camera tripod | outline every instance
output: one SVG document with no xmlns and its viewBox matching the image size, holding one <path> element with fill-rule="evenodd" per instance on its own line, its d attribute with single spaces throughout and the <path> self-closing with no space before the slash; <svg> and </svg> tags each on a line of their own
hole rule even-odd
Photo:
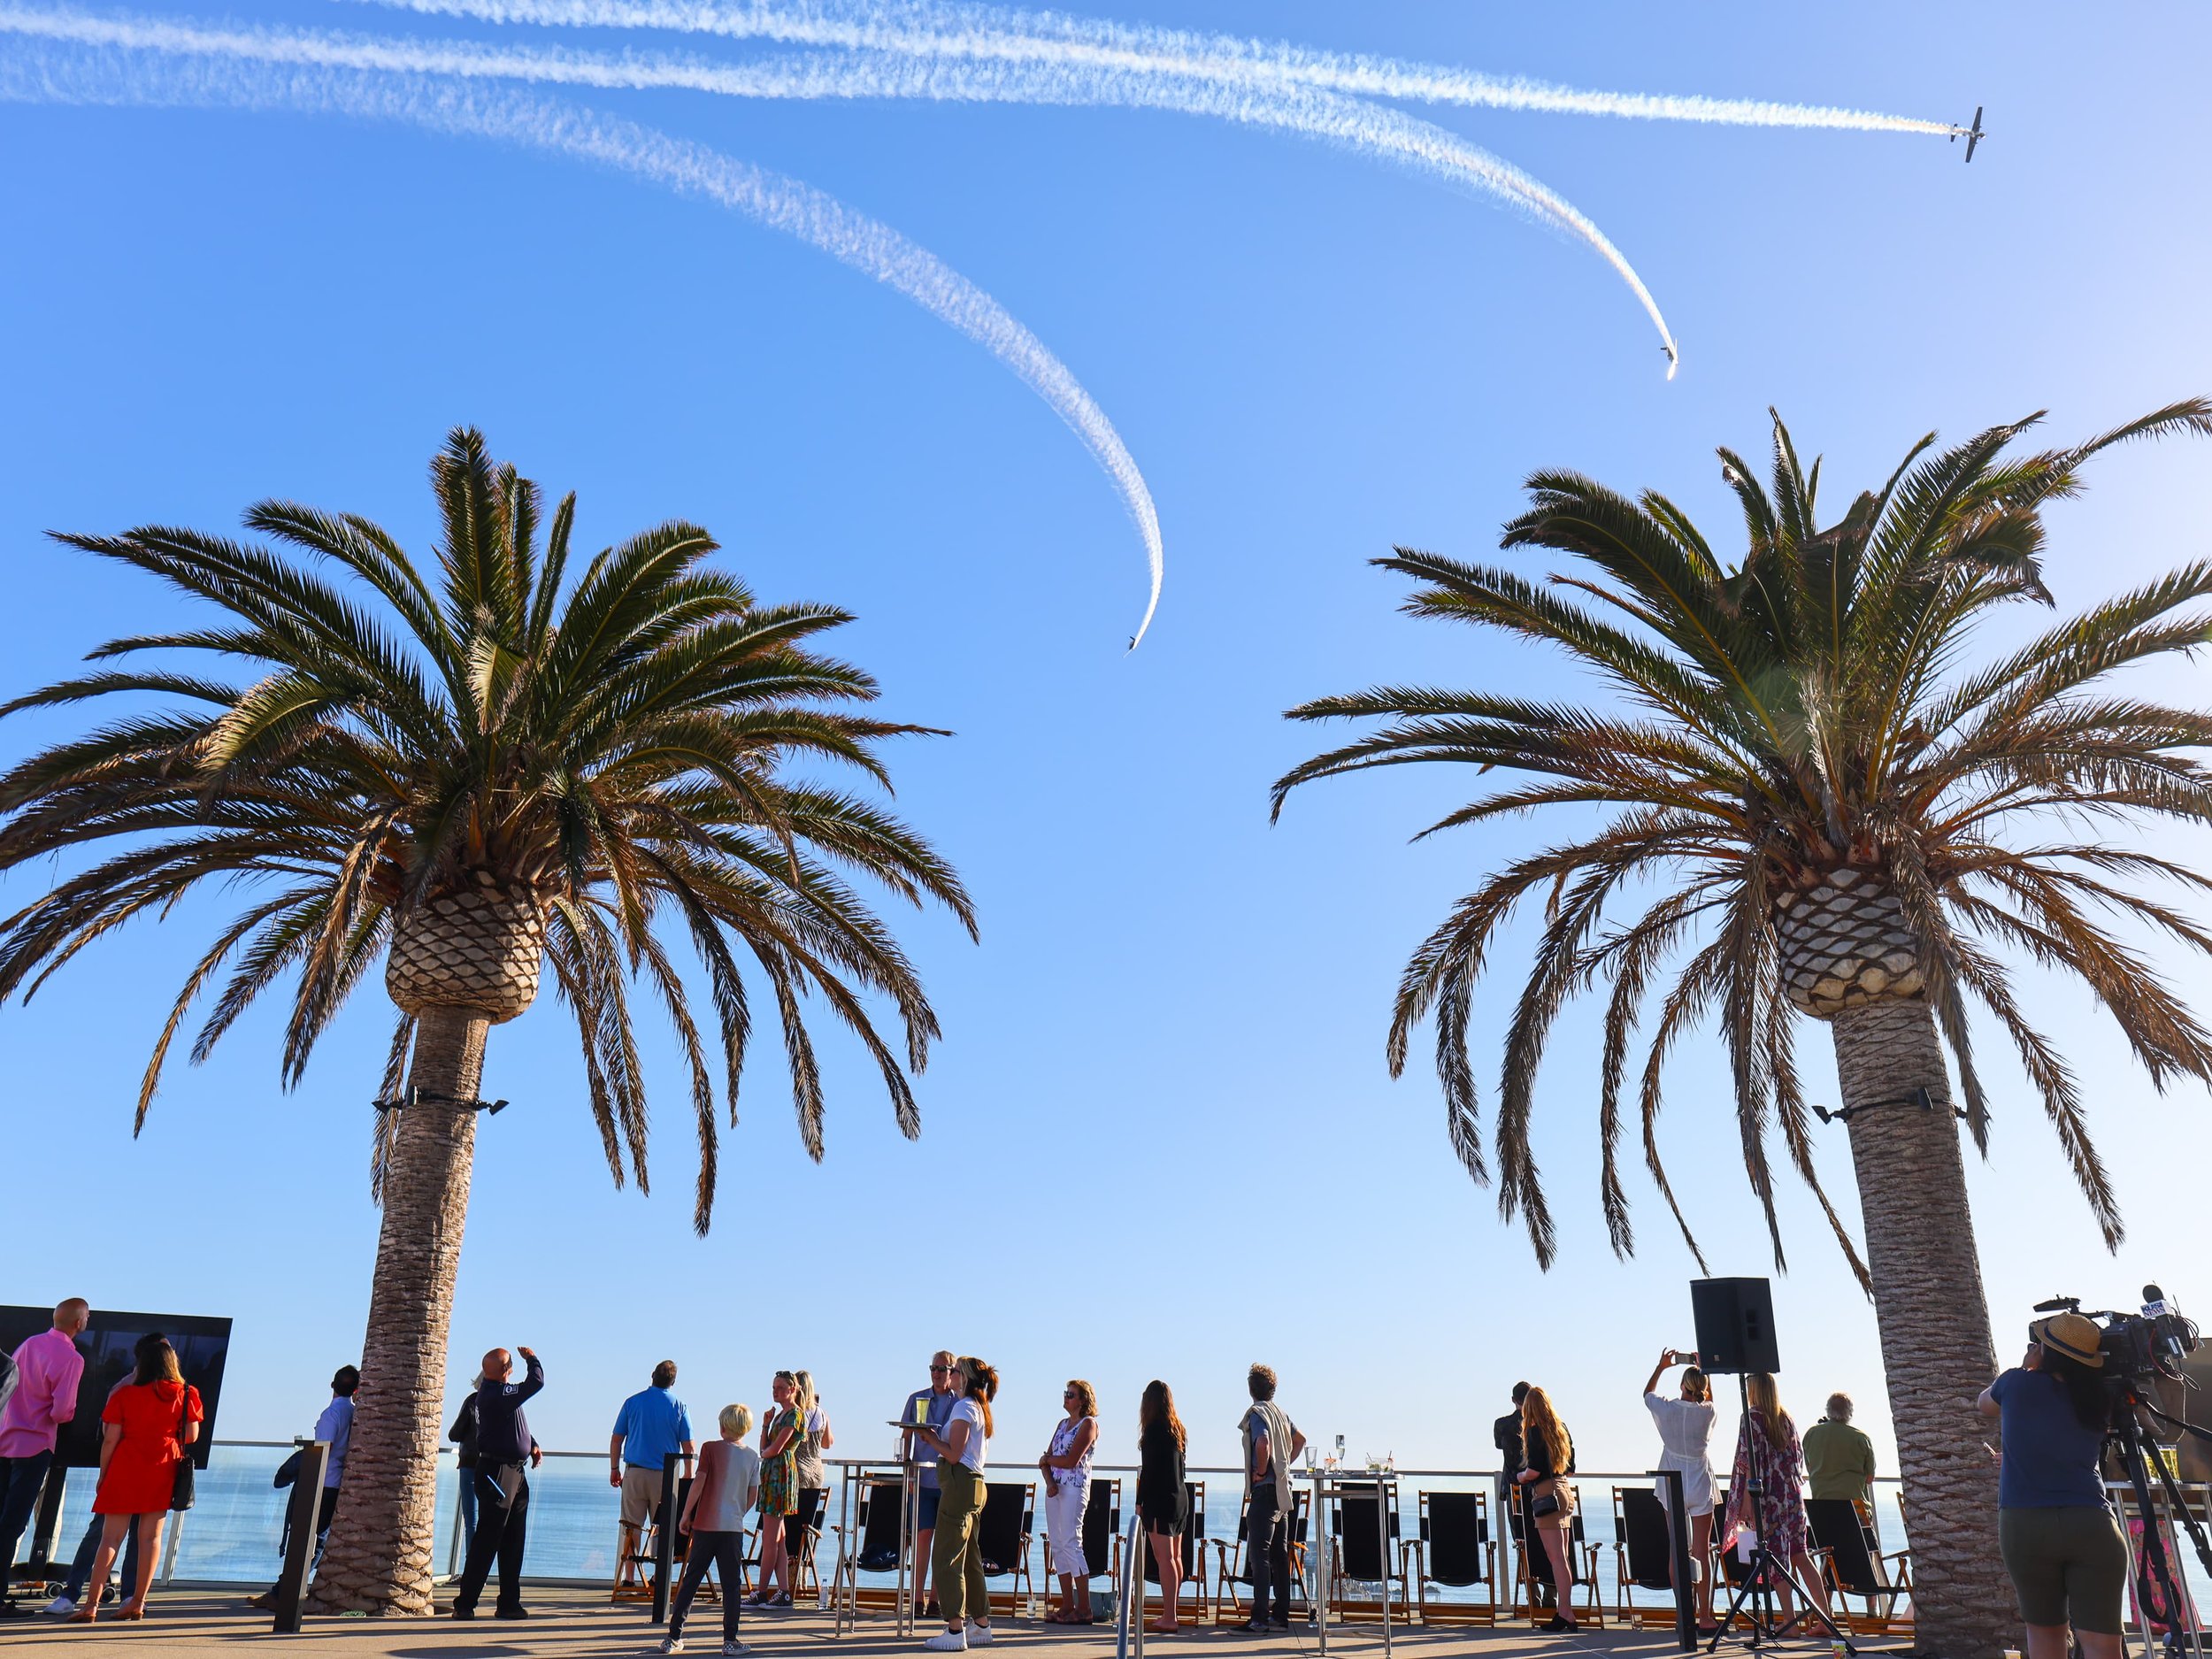
<svg viewBox="0 0 2212 1659">
<path fill-rule="evenodd" d="M 1774 1552 L 1769 1530 L 1763 1524 L 1757 1530 L 1758 1545 L 1741 1585 L 1738 1587 L 1705 1650 L 1715 1654 L 1723 1640 L 1740 1640 L 1754 1651 L 1769 1642 L 1786 1640 L 1809 1620 L 1823 1629 L 1837 1651 L 1855 1655 L 1858 1650 L 1793 1570 L 1790 1558 Z M 1802 1610 L 1784 1620 L 1774 1606 L 1777 1590 L 1786 1586 L 1801 1600 Z M 1746 1484 L 1753 1514 L 1763 1517 L 1759 1501 L 1763 1488 L 1755 1471 Z M 1744 1432 L 1752 1432 L 1747 1383 L 1739 1372 L 1740 1388 L 1743 1397 Z M 1747 1638 L 1731 1636 L 1739 1612 L 1746 1614 L 1750 1631 Z"/>
<path fill-rule="evenodd" d="M 2208 1650 L 2192 1604 L 2168 1554 L 2164 1530 L 2151 1501 L 2150 1471 L 2154 1464 L 2171 1516 L 2179 1519 L 2208 1574 L 2212 1574 L 2212 1541 L 2185 1501 L 2164 1457 L 2152 1458 L 2147 1450 L 2142 1413 L 2206 1441 L 2212 1441 L 2212 1432 L 2170 1417 L 2142 1396 L 2135 1377 L 2119 1378 L 2108 1440 L 2116 1448 L 2144 1522 L 2143 1547 L 2137 1563 L 2139 1601 L 2147 1627 L 2154 1601 L 2163 1598 L 2168 1652 L 2205 1655 Z"/>
</svg>

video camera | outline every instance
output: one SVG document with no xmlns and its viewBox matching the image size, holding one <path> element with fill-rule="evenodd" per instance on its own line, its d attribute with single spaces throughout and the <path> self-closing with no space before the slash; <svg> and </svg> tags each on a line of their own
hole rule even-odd
<svg viewBox="0 0 2212 1659">
<path fill-rule="evenodd" d="M 2199 1347 L 2199 1329 L 2154 1283 L 2143 1286 L 2144 1305 L 2137 1315 L 2113 1310 L 2093 1310 L 2084 1315 L 2101 1328 L 2100 1348 L 2107 1360 L 2106 1375 L 2114 1380 L 2141 1379 L 2153 1374 L 2179 1381 L 2181 1360 Z M 2082 1312 L 2079 1297 L 2062 1297 L 2034 1304 L 2037 1313 Z"/>
</svg>

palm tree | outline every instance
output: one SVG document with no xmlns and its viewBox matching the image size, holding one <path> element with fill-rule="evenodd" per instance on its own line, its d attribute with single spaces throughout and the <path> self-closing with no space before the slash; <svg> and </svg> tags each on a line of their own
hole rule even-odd
<svg viewBox="0 0 2212 1659">
<path fill-rule="evenodd" d="M 224 613 L 208 626 L 103 644 L 92 660 L 197 652 L 245 666 L 241 683 L 170 668 L 108 667 L 19 698 L 0 713 L 124 694 L 163 701 L 23 761 L 0 779 L 0 867 L 119 841 L 121 846 L 0 923 L 0 995 L 29 995 L 88 943 L 204 884 L 249 895 L 192 970 L 155 1043 L 137 1103 L 142 1125 L 173 1037 L 201 994 L 233 963 L 192 1050 L 196 1062 L 269 987 L 291 985 L 281 1077 L 290 1087 L 346 998 L 378 962 L 400 1017 L 380 1095 L 411 1102 L 381 1115 L 375 1166 L 383 1213 L 347 1480 L 315 1594 L 323 1609 L 428 1614 L 435 1453 L 487 1032 L 532 1005 L 543 963 L 579 1026 L 589 1099 L 613 1180 L 648 1187 L 645 1093 L 631 1009 L 640 981 L 669 1018 L 687 1065 L 700 1156 L 694 1225 L 706 1233 L 717 1179 L 717 1077 L 672 945 L 687 944 L 710 995 L 731 1123 L 755 1014 L 743 957 L 773 998 L 807 1151 L 822 1156 L 820 1078 L 801 998 L 816 995 L 874 1056 L 905 1134 L 919 1133 L 910 1081 L 939 1028 L 910 961 L 846 877 L 863 874 L 912 903 L 940 902 L 974 932 L 970 902 L 951 867 L 905 826 L 864 799 L 788 775 L 791 761 L 845 763 L 887 786 L 879 740 L 925 731 L 849 712 L 877 692 L 869 676 L 809 645 L 849 617 L 820 604 L 764 605 L 709 560 L 718 545 L 698 526 L 672 521 L 599 553 L 566 588 L 574 495 L 544 518 L 538 487 L 490 459 L 479 433 L 457 429 L 430 468 L 443 536 L 431 577 L 373 522 L 273 500 L 250 509 L 244 522 L 290 552 L 164 526 L 61 541 L 150 573 Z M 902 1055 L 879 1035 L 866 997 L 885 999 L 904 1028 Z"/>
<path fill-rule="evenodd" d="M 2121 1216 L 2067 1064 L 2016 1003 L 2006 952 L 2079 976 L 2109 1010 L 2154 1082 L 2212 1078 L 2212 1038 L 2112 923 L 2212 951 L 2212 938 L 2184 913 L 2135 890 L 2139 878 L 2212 887 L 2196 870 L 2108 837 L 2151 819 L 2212 820 L 2212 776 L 2187 752 L 2212 744 L 2212 718 L 2102 686 L 2115 669 L 2200 647 L 2212 635 L 2212 564 L 2199 563 L 2077 616 L 2001 659 L 1969 668 L 1968 641 L 1987 613 L 2023 598 L 2041 601 L 2042 503 L 2076 492 L 2085 461 L 2121 440 L 2212 428 L 2212 402 L 2186 402 L 2070 449 L 2008 457 L 2030 418 L 1940 452 L 1924 437 L 1885 485 L 1820 528 L 1816 488 L 1778 417 L 1770 489 L 1728 449 L 1719 454 L 1747 522 L 1744 557 L 1729 569 L 1681 509 L 1654 491 L 1629 499 L 1573 472 L 1540 472 L 1502 542 L 1569 554 L 1580 566 L 1546 583 L 1408 549 L 1376 562 L 1421 584 L 1404 608 L 1558 646 L 1617 694 L 1603 707 L 1392 686 L 1290 710 L 1301 721 L 1379 717 L 1386 724 L 1293 770 L 1274 786 L 1275 810 L 1300 783 L 1376 766 L 1440 760 L 1517 775 L 1432 826 L 1440 830 L 1548 807 L 1583 808 L 1581 836 L 1512 863 L 1462 901 L 1411 957 L 1397 993 L 1387 1062 L 1400 1071 L 1412 1027 L 1432 1016 L 1452 1146 L 1473 1179 L 1489 1181 L 1468 1046 L 1473 995 L 1494 939 L 1525 896 L 1541 895 L 1542 931 L 1505 1033 L 1494 1147 L 1502 1215 L 1522 1218 L 1541 1263 L 1553 1261 L 1555 1225 L 1529 1147 L 1533 1088 L 1548 1031 L 1569 999 L 1607 987 L 1600 1104 L 1602 1208 L 1617 1254 L 1634 1242 L 1617 1157 L 1627 1064 L 1644 1004 L 1664 987 L 1640 1079 L 1644 1160 L 1680 1224 L 1655 1140 L 1665 1057 L 1707 1016 L 1724 1038 L 1743 1152 L 1782 1267 L 1768 1147 L 1776 1131 L 1875 1303 L 1912 1525 L 1921 1645 L 1929 1652 L 1996 1654 L 2016 1624 L 1995 1545 L 1994 1477 L 1971 1408 L 1994 1363 L 1963 1178 L 1959 1120 L 1985 1148 L 1990 1105 L 1970 1041 L 1969 999 L 1978 1002 L 2015 1046 L 2108 1244 L 2121 1239 Z M 1866 1237 L 1863 1262 L 1815 1179 L 1810 1114 L 1798 1079 L 1792 1009 L 1831 1025 Z"/>
</svg>

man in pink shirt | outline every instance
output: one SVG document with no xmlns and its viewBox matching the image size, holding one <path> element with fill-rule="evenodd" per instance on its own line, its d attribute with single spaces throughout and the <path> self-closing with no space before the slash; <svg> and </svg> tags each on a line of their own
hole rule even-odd
<svg viewBox="0 0 2212 1659">
<path fill-rule="evenodd" d="M 70 1298 L 55 1308 L 50 1328 L 27 1340 L 14 1351 L 15 1386 L 4 1409 L 0 1409 L 0 1617 L 20 1616 L 6 1597 L 19 1542 L 32 1513 L 54 1455 L 58 1426 L 74 1417 L 84 1360 L 74 1341 L 88 1326 L 90 1309 L 83 1298 Z"/>
</svg>

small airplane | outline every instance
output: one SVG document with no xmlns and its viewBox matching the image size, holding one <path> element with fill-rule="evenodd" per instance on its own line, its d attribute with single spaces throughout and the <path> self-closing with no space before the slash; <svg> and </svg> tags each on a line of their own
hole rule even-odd
<svg viewBox="0 0 2212 1659">
<path fill-rule="evenodd" d="M 1962 135 L 1969 139 L 1964 161 L 1970 164 L 1976 147 L 1985 134 L 1982 127 L 1983 107 L 1978 105 L 1971 127 L 1954 127 L 1950 134 L 1951 142 L 1955 142 Z"/>
<path fill-rule="evenodd" d="M 1671 380 L 1678 367 L 1678 356 L 1676 349 L 1671 343 L 1663 343 L 1661 349 L 1669 364 L 1666 379 Z"/>
</svg>

